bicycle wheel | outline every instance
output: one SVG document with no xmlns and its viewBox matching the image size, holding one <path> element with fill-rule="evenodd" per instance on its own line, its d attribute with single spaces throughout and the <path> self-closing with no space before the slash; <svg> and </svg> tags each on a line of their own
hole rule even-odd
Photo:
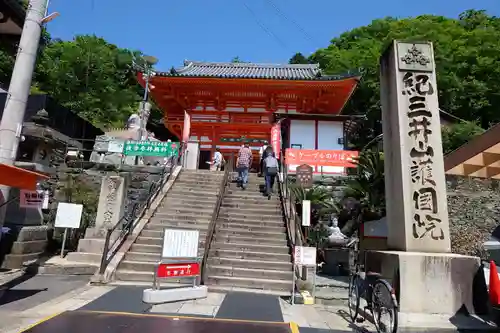
<svg viewBox="0 0 500 333">
<path fill-rule="evenodd" d="M 374 283 L 372 294 L 372 312 L 375 325 L 378 333 L 396 333 L 398 326 L 398 305 L 394 291 L 391 285 L 386 280 L 379 279 Z"/>
<path fill-rule="evenodd" d="M 360 302 L 360 298 L 361 294 L 360 289 L 360 278 L 357 274 L 353 274 L 350 279 L 348 292 L 349 291 L 348 305 L 350 314 L 350 316 L 353 322 L 355 322 L 359 312 Z"/>
</svg>

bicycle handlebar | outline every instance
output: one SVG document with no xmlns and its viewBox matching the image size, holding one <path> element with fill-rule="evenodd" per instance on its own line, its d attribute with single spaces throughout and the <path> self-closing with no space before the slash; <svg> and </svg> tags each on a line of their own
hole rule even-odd
<svg viewBox="0 0 500 333">
<path fill-rule="evenodd" d="M 357 244 L 359 243 L 359 238 L 355 237 L 352 237 L 346 245 L 346 247 L 352 247 Z"/>
</svg>

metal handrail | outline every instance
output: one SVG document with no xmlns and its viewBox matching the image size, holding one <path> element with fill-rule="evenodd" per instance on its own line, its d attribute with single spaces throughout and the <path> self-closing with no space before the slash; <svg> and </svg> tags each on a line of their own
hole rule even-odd
<svg viewBox="0 0 500 333">
<path fill-rule="evenodd" d="M 201 267 L 201 284 L 204 284 L 206 276 L 206 267 L 209 253 L 214 234 L 215 234 L 216 224 L 219 214 L 220 209 L 228 187 L 229 180 L 229 176 L 232 175 L 234 166 L 234 153 L 232 153 L 230 159 L 225 165 L 224 175 L 221 182 L 219 194 L 217 200 L 208 229 L 204 247 L 204 252 Z"/>
<path fill-rule="evenodd" d="M 148 195 L 145 200 L 134 204 L 131 214 L 127 214 L 121 217 L 119 221 L 112 227 L 107 229 L 103 252 L 99 269 L 99 274 L 104 274 L 106 268 L 114 257 L 122 245 L 135 228 L 137 224 L 143 217 L 149 208 L 151 204 L 157 197 L 163 187 L 170 178 L 174 169 L 180 161 L 179 156 L 171 160 L 170 166 L 165 166 L 162 171 L 160 179 L 152 184 L 149 189 Z M 120 227 L 122 227 L 120 234 L 111 244 L 111 235 Z"/>
<path fill-rule="evenodd" d="M 278 187 L 280 196 L 280 200 L 286 225 L 290 246 L 303 246 L 307 241 L 303 232 L 302 229 L 301 217 L 297 214 L 295 205 L 296 201 L 294 193 L 290 190 L 287 166 L 285 162 L 285 151 L 282 149 L 280 163 L 281 171 L 283 175 L 282 179 L 278 183 Z"/>
</svg>

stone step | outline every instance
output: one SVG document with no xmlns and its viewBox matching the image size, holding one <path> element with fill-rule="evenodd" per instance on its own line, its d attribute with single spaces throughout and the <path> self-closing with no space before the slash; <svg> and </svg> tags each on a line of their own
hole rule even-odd
<svg viewBox="0 0 500 333">
<path fill-rule="evenodd" d="M 199 230 L 201 234 L 202 233 L 207 231 L 209 223 L 199 223 L 201 224 L 191 223 L 172 222 L 168 223 L 150 223 L 146 224 L 145 229 L 146 230 L 151 230 L 164 232 L 165 229 L 170 229 L 191 230 Z"/>
<path fill-rule="evenodd" d="M 124 259 L 120 264 L 120 268 L 127 269 L 135 269 L 139 270 L 146 271 L 150 269 L 152 270 L 155 264 L 157 264 L 161 258 L 161 251 L 158 253 L 132 252 L 128 252 L 125 256 Z M 198 256 L 202 257 L 203 255 L 204 248 L 200 248 L 198 252 Z"/>
<path fill-rule="evenodd" d="M 180 195 L 173 194 L 169 192 L 161 204 L 167 204 L 171 201 L 191 202 L 196 203 L 208 203 L 215 204 L 217 200 L 217 196 L 204 196 L 202 192 L 196 195 L 186 195 L 178 194 Z"/>
<path fill-rule="evenodd" d="M 264 197 L 264 188 L 260 186 L 256 185 L 248 184 L 246 188 L 244 190 L 238 187 L 234 184 L 231 184 L 231 185 L 228 190 L 227 194 L 233 197 Z"/>
<path fill-rule="evenodd" d="M 226 194 L 224 198 L 224 200 L 238 201 L 242 203 L 247 202 L 251 202 L 260 204 L 271 203 L 279 204 L 279 199 L 276 195 L 271 197 L 271 199 L 268 198 L 268 197 L 261 193 L 257 193 L 248 195 L 244 193 L 239 193 L 237 194 Z"/>
<path fill-rule="evenodd" d="M 252 209 L 250 210 L 257 209 L 274 210 L 281 211 L 281 205 L 279 201 L 270 201 L 265 198 L 262 202 L 242 201 L 227 200 L 227 198 L 225 197 L 222 204 L 222 207 L 227 208 L 240 209 L 245 210 Z"/>
<path fill-rule="evenodd" d="M 198 207 L 200 208 L 195 208 L 188 206 L 178 206 L 176 207 L 170 207 L 166 210 L 165 208 L 157 211 L 154 215 L 154 216 L 158 217 L 162 217 L 176 215 L 186 215 L 184 214 L 193 215 L 212 215 L 214 209 L 209 207 L 204 206 Z"/>
<path fill-rule="evenodd" d="M 249 268 L 256 269 L 271 269 L 281 271 L 292 271 L 292 262 L 276 261 L 265 261 L 254 259 L 225 258 L 213 257 L 208 258 L 208 265 L 215 265 L 237 267 Z"/>
<path fill-rule="evenodd" d="M 237 243 L 222 242 L 216 241 L 217 242 L 213 245 L 215 250 L 216 249 L 229 250 L 251 252 L 263 252 L 275 254 L 289 254 L 290 252 L 288 245 L 280 246 L 267 245 L 259 244 Z"/>
<path fill-rule="evenodd" d="M 208 210 L 213 212 L 216 202 L 207 202 L 193 201 L 171 200 L 158 206 L 157 212 L 162 212 L 167 213 L 172 210 L 180 209 L 185 210 Z"/>
<path fill-rule="evenodd" d="M 200 184 L 194 183 L 176 183 L 174 189 L 179 189 L 197 191 L 218 191 L 220 187 L 221 184 L 213 183 Z"/>
<path fill-rule="evenodd" d="M 227 235 L 216 233 L 215 238 L 217 242 L 228 242 L 242 244 L 256 244 L 282 246 L 286 246 L 288 245 L 286 237 L 280 238 L 263 238 L 252 236 L 254 237 L 246 236 L 248 237 L 243 236 L 233 235 Z"/>
<path fill-rule="evenodd" d="M 190 195 L 207 197 L 208 198 L 217 196 L 219 192 L 219 189 L 207 189 L 195 188 L 177 187 L 173 186 L 175 187 L 171 190 L 170 195 L 176 195 L 185 196 Z"/>
<path fill-rule="evenodd" d="M 229 236 L 252 237 L 271 239 L 278 239 L 287 240 L 287 235 L 283 232 L 276 232 L 264 231 L 259 228 L 255 228 L 255 230 L 228 228 L 221 228 L 216 231 L 216 234 L 225 237 Z"/>
<path fill-rule="evenodd" d="M 183 185 L 189 187 L 219 187 L 222 183 L 222 179 L 200 178 L 198 179 L 194 178 L 187 178 L 183 179 L 180 179 L 175 182 L 176 186 Z"/>
<path fill-rule="evenodd" d="M 152 238 L 163 239 L 164 233 L 164 228 L 162 229 L 157 229 L 159 230 L 151 229 L 152 230 L 145 229 L 140 233 L 140 237 L 148 238 Z M 205 239 L 207 234 L 206 230 L 200 230 L 199 234 L 199 238 L 202 239 L 202 238 Z"/>
<path fill-rule="evenodd" d="M 211 257 L 208 261 L 208 265 L 216 265 L 236 267 L 240 267 L 252 269 L 269 269 L 283 271 L 289 271 L 291 274 L 292 268 L 292 262 L 268 261 L 256 260 L 233 258 L 229 258 Z"/>
<path fill-rule="evenodd" d="M 154 274 L 153 270 L 149 271 L 140 271 L 124 269 L 118 269 L 115 274 L 115 279 L 119 281 L 147 282 L 151 283 L 152 286 Z M 184 279 L 161 279 L 160 284 L 171 284 L 175 283 L 180 284 L 187 284 L 192 285 L 194 279 L 190 278 Z"/>
<path fill-rule="evenodd" d="M 223 206 L 227 206 L 240 205 L 244 206 L 244 207 L 248 205 L 253 205 L 267 207 L 281 207 L 280 201 L 278 200 L 273 200 L 273 197 L 270 201 L 266 196 L 255 198 L 250 198 L 242 200 L 241 198 L 229 197 L 226 195 L 224 198 L 223 202 Z"/>
<path fill-rule="evenodd" d="M 220 223 L 233 223 L 252 226 L 267 226 L 265 225 L 272 227 L 281 227 L 285 226 L 284 220 L 280 219 L 271 219 L 263 221 L 261 220 L 246 219 L 242 218 L 237 218 L 225 216 L 219 216 L 217 221 L 218 225 Z"/>
<path fill-rule="evenodd" d="M 152 244 L 136 243 L 133 244 L 130 249 L 129 252 L 136 253 L 159 254 L 160 254 L 162 249 L 162 246 L 160 241 L 160 245 L 156 244 Z"/>
<path fill-rule="evenodd" d="M 249 278 L 229 276 L 209 276 L 206 282 L 210 285 L 215 285 L 247 288 L 261 290 L 267 290 L 272 291 L 276 290 L 285 291 L 291 291 L 291 285 L 292 281 L 290 276 L 290 281 L 282 280 L 263 279 Z"/>
<path fill-rule="evenodd" d="M 134 252 L 149 252 L 156 253 L 155 247 L 159 247 L 159 251 L 161 251 L 161 248 L 163 244 L 163 240 L 162 238 L 158 238 L 148 237 L 139 236 L 136 240 L 132 247 L 131 251 Z M 199 248 L 204 247 L 206 237 L 200 237 L 199 240 Z M 137 246 L 138 249 L 141 248 L 142 250 L 134 250 L 134 246 Z M 153 250 L 155 251 L 149 251 L 149 249 Z M 145 247 L 140 247 L 143 246 Z"/>
<path fill-rule="evenodd" d="M 290 281 L 291 284 L 292 276 L 292 270 L 287 271 L 283 271 L 270 269 L 256 269 L 239 267 L 219 265 L 211 265 L 209 268 L 209 276 L 228 276 L 248 278 L 279 280 Z"/>
<path fill-rule="evenodd" d="M 193 175 L 193 174 L 197 175 L 202 174 L 206 174 L 218 176 L 221 175 L 221 177 L 224 173 L 224 171 L 214 171 L 206 169 L 183 169 L 181 173 L 181 175 L 186 174 Z"/>
<path fill-rule="evenodd" d="M 223 204 L 221 207 L 220 213 L 236 214 L 261 215 L 265 215 L 282 216 L 281 209 L 277 207 L 271 207 L 263 205 L 247 206 L 242 205 L 242 207 L 229 207 Z"/>
<path fill-rule="evenodd" d="M 221 230 L 229 230 L 237 233 L 241 231 L 260 232 L 264 232 L 285 233 L 287 228 L 283 227 L 266 226 L 268 225 L 262 226 L 243 224 L 233 223 L 235 222 L 217 221 L 217 227 Z"/>
<path fill-rule="evenodd" d="M 291 262 L 291 254 L 277 253 L 257 252 L 243 251 L 233 250 L 211 249 L 210 256 L 215 257 L 228 258 L 245 259 L 256 260 L 258 259 L 264 261 L 271 260 L 269 261 Z"/>
<path fill-rule="evenodd" d="M 208 292 L 221 293 L 237 292 L 242 293 L 256 293 L 274 296 L 279 297 L 285 297 L 290 298 L 291 294 L 291 291 L 275 290 L 258 290 L 250 288 L 239 287 L 220 285 L 208 285 Z M 136 284 L 139 282 L 133 282 Z"/>
<path fill-rule="evenodd" d="M 221 209 L 219 213 L 219 217 L 223 219 L 230 218 L 247 220 L 262 221 L 274 220 L 274 221 L 283 219 L 282 214 L 280 213 L 273 214 L 269 213 L 249 213 L 242 211 L 229 211 Z"/>
<path fill-rule="evenodd" d="M 178 223 L 182 222 L 197 223 L 209 223 L 211 219 L 212 216 L 207 214 L 208 215 L 202 215 L 184 214 L 180 215 L 182 214 L 175 215 L 177 214 L 173 214 L 169 216 L 154 216 L 150 219 L 150 223 Z"/>
</svg>

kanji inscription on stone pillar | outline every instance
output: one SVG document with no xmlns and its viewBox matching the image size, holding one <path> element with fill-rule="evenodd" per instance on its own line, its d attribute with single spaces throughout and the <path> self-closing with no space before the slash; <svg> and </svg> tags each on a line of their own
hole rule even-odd
<svg viewBox="0 0 500 333">
<path fill-rule="evenodd" d="M 381 91 L 385 170 L 386 178 L 386 191 L 388 231 L 388 246 L 392 250 L 423 252 L 450 252 L 451 250 L 441 133 L 433 48 L 432 43 L 426 42 L 417 43 L 394 41 L 381 58 Z"/>
</svg>

